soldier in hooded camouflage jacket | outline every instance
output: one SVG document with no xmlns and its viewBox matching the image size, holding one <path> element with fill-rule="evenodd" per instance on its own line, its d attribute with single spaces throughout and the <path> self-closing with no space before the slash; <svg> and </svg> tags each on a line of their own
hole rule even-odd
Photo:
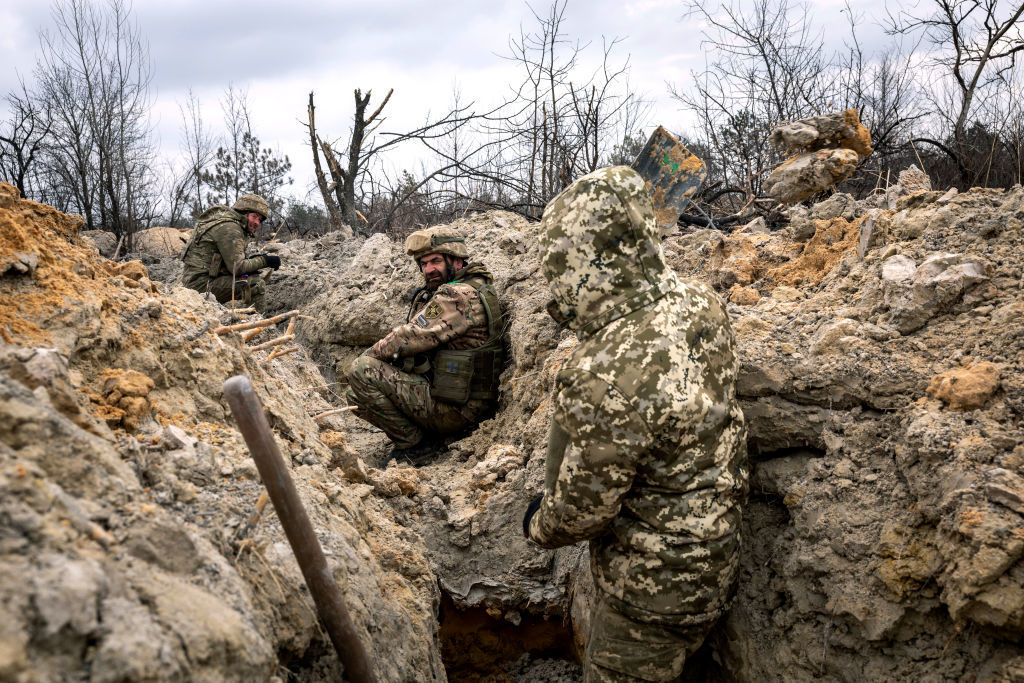
<svg viewBox="0 0 1024 683">
<path fill-rule="evenodd" d="M 280 257 L 272 254 L 261 254 L 246 258 L 245 250 L 248 239 L 266 218 L 269 208 L 266 201 L 258 195 L 248 194 L 238 198 L 232 207 L 220 206 L 210 207 L 200 216 L 190 241 L 182 257 L 184 264 L 181 284 L 196 291 L 212 293 L 220 303 L 227 303 L 233 300 L 244 305 L 252 304 L 261 310 L 265 291 L 264 279 L 254 276 L 260 269 L 269 267 L 275 270 L 280 266 Z"/>
<path fill-rule="evenodd" d="M 686 657 L 699 647 L 711 625 L 724 612 L 738 569 L 740 507 L 747 489 L 744 419 L 733 390 L 737 369 L 733 336 L 723 301 L 705 284 L 678 279 L 665 263 L 649 194 L 640 175 L 626 166 L 602 169 L 576 181 L 549 205 L 542 220 L 542 268 L 555 297 L 548 310 L 577 333 L 581 341 L 557 376 L 543 496 L 532 503 L 524 519 L 524 531 L 536 543 L 551 549 L 589 539 L 592 570 L 597 593 L 585 659 L 585 680 L 671 680 L 681 674 Z"/>
<path fill-rule="evenodd" d="M 393 456 L 417 462 L 435 453 L 438 436 L 456 433 L 476 423 L 492 407 L 497 394 L 497 380 L 503 362 L 502 339 L 503 330 L 502 315 L 492 286 L 493 278 L 484 266 L 464 262 L 468 255 L 463 239 L 445 226 L 414 232 L 407 241 L 407 252 L 417 261 L 425 280 L 425 301 L 415 298 L 407 323 L 396 327 L 358 358 L 348 373 L 347 403 L 357 407 L 356 414 L 383 430 L 394 443 Z M 447 351 L 465 351 L 473 368 L 455 379 L 463 393 L 446 391 L 444 367 L 453 361 L 443 353 Z"/>
</svg>

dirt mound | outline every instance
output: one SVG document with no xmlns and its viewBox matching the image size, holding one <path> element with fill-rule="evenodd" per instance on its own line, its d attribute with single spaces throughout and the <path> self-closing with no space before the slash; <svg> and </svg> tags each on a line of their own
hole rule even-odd
<svg viewBox="0 0 1024 683">
<path fill-rule="evenodd" d="M 382 680 L 444 679 L 435 623 L 439 595 L 417 540 L 389 519 L 389 511 L 361 501 L 366 494 L 331 468 L 332 450 L 319 439 L 319 427 L 309 414 L 330 407 L 315 390 L 323 379 L 303 353 L 271 361 L 246 349 L 238 338 L 211 334 L 226 312 L 184 288 L 161 294 L 139 262 L 117 264 L 103 260 L 75 237 L 79 222 L 50 208 L 18 199 L 12 188 L 0 184 L 0 331 L 0 530 L 0 678 L 7 680 L 60 680 L 86 669 L 91 680 L 263 680 L 268 679 L 337 680 L 340 667 L 317 621 L 298 568 L 272 512 L 254 516 L 262 485 L 222 400 L 220 385 L 229 376 L 243 372 L 252 379 L 278 437 L 359 631 Z"/>
<path fill-rule="evenodd" d="M 496 414 L 419 470 L 388 462 L 384 435 L 345 412 L 315 422 L 309 416 L 339 402 L 345 369 L 354 357 L 404 318 L 420 276 L 400 245 L 383 236 L 274 244 L 284 263 L 268 285 L 271 313 L 298 308 L 311 318 L 297 325 L 302 353 L 271 361 L 209 331 L 225 310 L 178 286 L 154 292 L 135 264 L 111 272 L 91 249 L 76 251 L 73 219 L 13 199 L 0 216 L 41 237 L 0 244 L 3 327 L 12 340 L 0 355 L 0 508 L 5 516 L 2 577 L 35 576 L 28 591 L 12 578 L 2 580 L 0 672 L 63 672 L 87 666 L 109 678 L 244 677 L 255 671 L 314 681 L 337 674 L 294 563 L 271 513 L 248 525 L 261 487 L 220 397 L 220 384 L 229 375 L 246 371 L 257 387 L 383 680 L 444 680 L 443 652 L 453 679 L 578 675 L 567 659 L 584 644 L 591 595 L 584 545 L 547 552 L 524 542 L 519 525 L 527 502 L 540 490 L 554 377 L 577 340 L 547 317 L 535 225 L 498 211 L 459 221 L 473 258 L 491 269 L 509 319 L 509 362 Z M 743 680 L 1015 680 L 1024 669 L 1018 643 L 1024 635 L 1024 317 L 1024 189 L 927 192 L 857 202 L 843 195 L 791 212 L 792 226 L 780 232 L 726 235 L 708 229 L 666 238 L 665 255 L 679 275 L 711 281 L 730 302 L 742 366 L 737 388 L 750 426 L 753 492 L 745 513 L 743 569 L 734 608 L 697 657 L 714 677 Z M 42 276 L 78 267 L 80 280 L 66 293 Z M 48 303 L 16 309 L 21 294 L 51 297 Z M 173 261 L 152 259 L 149 273 L 173 273 Z"/>
<path fill-rule="evenodd" d="M 1021 635 L 1024 596 L 1015 591 L 1022 581 L 1021 511 L 1018 471 L 1024 451 L 1021 320 L 1024 237 L 1012 221 L 1024 203 L 1024 192 L 984 191 L 901 199 L 899 212 L 838 196 L 806 212 L 811 234 L 797 242 L 791 229 L 769 234 L 734 234 L 703 231 L 667 238 L 665 252 L 679 274 L 706 279 L 734 298 L 731 307 L 743 365 L 738 387 L 748 419 L 755 486 L 745 523 L 748 546 L 736 609 L 708 647 L 732 678 L 846 679 L 864 670 L 875 679 L 1008 676 L 1021 664 L 1014 643 Z M 416 480 L 381 469 L 387 452 L 386 439 L 351 416 L 343 420 L 357 452 L 371 465 L 368 483 L 425 542 L 430 567 L 457 609 L 485 609 L 499 624 L 546 614 L 569 616 L 579 638 L 584 634 L 589 597 L 582 548 L 541 551 L 521 541 L 518 525 L 527 501 L 541 488 L 543 455 L 554 373 L 575 344 L 574 336 L 557 328 L 544 314 L 548 291 L 540 278 L 534 224 L 516 223 L 499 229 L 490 214 L 465 227 L 470 253 L 494 272 L 503 304 L 511 312 L 510 347 L 514 361 L 504 376 L 498 414 L 451 447 Z M 304 339 L 325 367 L 341 375 L 348 361 L 403 318 L 419 277 L 399 245 L 380 236 L 335 252 L 338 261 L 304 262 L 302 281 L 332 282 L 310 305 Z M 927 393 L 934 377 L 986 362 L 998 367 L 1002 380 L 968 411 L 952 409 Z M 895 255 L 907 260 L 899 278 L 887 264 Z"/>
</svg>

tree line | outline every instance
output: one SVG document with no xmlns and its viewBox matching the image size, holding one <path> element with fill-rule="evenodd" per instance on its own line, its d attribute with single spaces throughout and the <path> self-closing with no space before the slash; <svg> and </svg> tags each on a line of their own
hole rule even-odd
<svg viewBox="0 0 1024 683">
<path fill-rule="evenodd" d="M 191 91 L 181 104 L 181 143 L 174 161 L 158 160 L 150 121 L 152 69 L 145 40 L 125 0 L 55 0 L 52 28 L 40 35 L 40 56 L 30 78 L 6 96 L 9 114 L 0 127 L 0 178 L 17 186 L 25 196 L 83 216 L 89 229 L 103 228 L 127 237 L 153 224 L 188 226 L 208 204 L 230 203 L 241 194 L 254 191 L 268 197 L 275 215 L 267 228 L 297 235 L 319 234 L 346 226 L 361 234 L 385 231 L 400 237 L 419 226 L 448 221 L 472 211 L 503 208 L 536 220 L 549 200 L 577 177 L 606 165 L 630 162 L 655 124 L 666 125 L 708 164 L 709 177 L 695 201 L 703 214 L 745 219 L 767 211 L 760 185 L 782 158 L 766 141 L 778 123 L 855 107 L 870 130 L 875 151 L 840 189 L 861 197 L 887 188 L 901 170 L 915 163 L 930 175 L 936 187 L 1010 186 L 1021 182 L 1024 121 L 1017 53 L 1024 49 L 1020 25 L 1024 4 L 1007 6 L 996 0 L 928 0 L 908 9 L 896 4 L 881 21 L 889 43 L 866 53 L 857 32 L 865 20 L 848 4 L 843 48 L 830 47 L 816 26 L 812 6 L 790 0 L 684 0 L 681 29 L 701 25 L 705 67 L 667 85 L 680 110 L 678 122 L 650 120 L 650 107 L 629 83 L 629 61 L 617 39 L 585 44 L 567 34 L 568 0 L 555 0 L 542 12 L 529 7 L 530 24 L 510 36 L 503 57 L 513 63 L 518 76 L 500 102 L 483 102 L 454 90 L 447 111 L 408 131 L 384 129 L 391 90 L 374 100 L 373 90 L 354 89 L 354 113 L 350 122 L 318 110 L 314 91 L 301 106 L 315 177 L 306 192 L 292 188 L 291 161 L 260 140 L 246 91 L 229 84 L 221 100 L 222 125 L 215 134 Z M 390 154 L 400 147 L 419 146 L 420 167 L 393 170 Z"/>
</svg>

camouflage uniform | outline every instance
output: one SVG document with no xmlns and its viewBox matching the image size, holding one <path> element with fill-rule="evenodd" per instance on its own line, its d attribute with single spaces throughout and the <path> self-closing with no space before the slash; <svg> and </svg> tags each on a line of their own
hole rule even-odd
<svg viewBox="0 0 1024 683">
<path fill-rule="evenodd" d="M 408 323 L 397 327 L 357 359 L 349 373 L 349 387 L 345 394 L 349 405 L 358 406 L 355 414 L 382 429 L 399 449 L 415 446 L 423 439 L 425 431 L 440 434 L 456 433 L 476 423 L 493 404 L 493 399 L 471 398 L 461 405 L 432 397 L 432 379 L 426 363 L 437 349 L 471 349 L 483 346 L 489 340 L 488 319 L 481 295 L 469 282 L 489 287 L 494 278 L 482 265 L 469 265 L 454 274 L 453 281 L 439 287 L 422 307 L 410 314 Z"/>
<path fill-rule="evenodd" d="M 543 217 L 542 268 L 555 296 L 548 310 L 575 330 L 581 341 L 557 376 L 543 500 L 528 524 L 530 539 L 550 549 L 590 539 L 590 555 L 597 595 L 585 662 L 585 680 L 671 680 L 681 674 L 684 662 L 725 609 L 738 569 L 740 507 L 747 490 L 744 418 L 733 391 L 737 368 L 732 331 L 723 302 L 706 284 L 679 279 L 665 264 L 649 195 L 639 174 L 624 166 L 603 169 L 577 180 L 550 204 Z"/>
<path fill-rule="evenodd" d="M 261 310 L 265 291 L 264 280 L 255 273 L 268 265 L 262 254 L 245 259 L 245 248 L 248 240 L 245 215 L 225 206 L 213 206 L 200 216 L 184 256 L 183 285 L 200 292 L 210 291 L 222 304 L 232 301 L 232 287 L 234 283 L 234 299 L 241 305 L 251 303 Z"/>
</svg>

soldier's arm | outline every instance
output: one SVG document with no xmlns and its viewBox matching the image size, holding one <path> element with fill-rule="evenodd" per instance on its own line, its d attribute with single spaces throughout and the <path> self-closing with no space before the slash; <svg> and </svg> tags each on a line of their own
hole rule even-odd
<svg viewBox="0 0 1024 683">
<path fill-rule="evenodd" d="M 554 446 L 548 452 L 549 467 L 542 504 L 530 521 L 529 537 L 544 547 L 553 548 L 571 544 L 600 535 L 619 512 L 622 500 L 633 484 L 638 456 L 649 448 L 651 435 L 640 417 L 620 392 L 588 373 L 576 370 L 562 373 L 559 377 L 560 390 L 557 394 L 551 436 Z"/>
<path fill-rule="evenodd" d="M 230 223 L 215 227 L 212 236 L 220 253 L 226 268 L 237 276 L 254 272 L 266 266 L 265 259 L 259 255 L 246 259 L 244 251 L 246 241 L 239 228 Z"/>
<path fill-rule="evenodd" d="M 388 362 L 430 350 L 466 333 L 469 329 L 486 323 L 486 315 L 478 301 L 479 296 L 470 285 L 442 285 L 424 307 L 411 318 L 411 322 L 397 327 L 367 351 L 367 355 Z"/>
</svg>

